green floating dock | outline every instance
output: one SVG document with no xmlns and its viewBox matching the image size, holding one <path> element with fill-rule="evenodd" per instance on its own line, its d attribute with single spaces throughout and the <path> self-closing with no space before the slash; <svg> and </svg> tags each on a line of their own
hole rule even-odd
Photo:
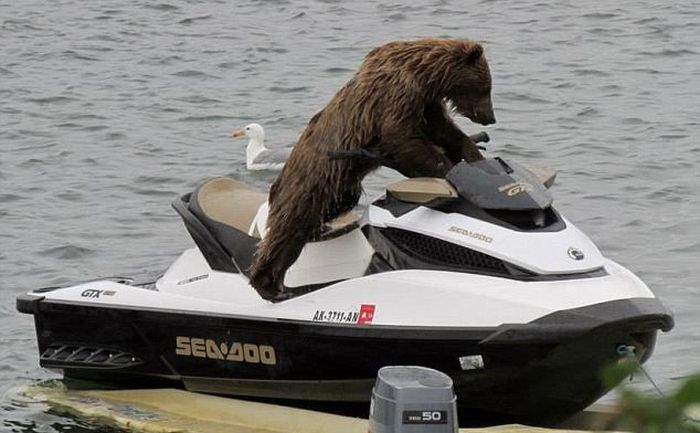
<svg viewBox="0 0 700 433">
<path fill-rule="evenodd" d="M 153 433 L 353 433 L 367 433 L 368 423 L 366 419 L 348 417 L 306 410 L 200 394 L 173 389 L 113 390 L 103 391 L 68 390 L 58 382 L 29 386 L 20 393 L 35 401 L 44 402 L 57 411 L 135 431 Z M 575 432 L 580 430 L 566 428 L 557 430 L 519 425 L 504 425 L 492 427 L 460 429 L 460 433 L 502 433 Z"/>
</svg>

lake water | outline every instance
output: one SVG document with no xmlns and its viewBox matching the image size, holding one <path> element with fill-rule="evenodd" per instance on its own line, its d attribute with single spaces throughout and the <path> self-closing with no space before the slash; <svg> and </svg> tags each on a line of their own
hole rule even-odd
<svg viewBox="0 0 700 433">
<path fill-rule="evenodd" d="M 641 276 L 675 314 L 676 329 L 661 337 L 647 368 L 665 390 L 672 389 L 681 378 L 700 369 L 700 277 L 700 149 L 696 137 L 700 116 L 700 2 L 693 1 L 663 2 L 626 1 L 585 3 L 564 1 L 522 2 L 417 0 L 408 5 L 388 2 L 319 0 L 165 1 L 0 1 L 0 370 L 0 430 L 18 432 L 94 431 L 98 427 L 11 401 L 17 387 L 55 376 L 39 368 L 32 318 L 15 312 L 15 296 L 30 289 L 99 276 L 162 270 L 191 242 L 169 202 L 207 177 L 224 173 L 267 189 L 275 174 L 244 171 L 244 142 L 231 139 L 227 133 L 254 120 L 265 126 L 269 143 L 292 144 L 307 122 L 349 78 L 368 50 L 390 40 L 432 35 L 482 40 L 493 73 L 493 96 L 498 123 L 489 128 L 491 152 L 526 163 L 550 166 L 561 170 L 553 191 L 559 209 L 594 239 L 604 253 Z M 383 170 L 366 179 L 367 200 L 378 193 L 393 173 Z M 460 118 L 462 128 L 474 133 L 481 128 Z"/>
</svg>

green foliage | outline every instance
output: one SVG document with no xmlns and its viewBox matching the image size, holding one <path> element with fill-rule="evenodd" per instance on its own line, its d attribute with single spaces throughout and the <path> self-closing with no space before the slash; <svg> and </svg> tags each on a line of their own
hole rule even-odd
<svg viewBox="0 0 700 433">
<path fill-rule="evenodd" d="M 645 395 L 625 385 L 620 386 L 621 399 L 619 406 L 619 414 L 614 423 L 614 428 L 621 431 L 628 431 L 640 433 L 700 433 L 700 373 L 686 379 L 676 391 L 663 397 Z M 615 386 L 631 375 L 639 373 L 639 365 L 635 358 L 622 360 L 622 361 L 604 372 L 604 382 L 610 386 Z"/>
</svg>

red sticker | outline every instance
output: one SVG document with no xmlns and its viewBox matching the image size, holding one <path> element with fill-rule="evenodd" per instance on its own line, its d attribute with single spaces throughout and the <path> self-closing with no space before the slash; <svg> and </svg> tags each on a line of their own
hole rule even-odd
<svg viewBox="0 0 700 433">
<path fill-rule="evenodd" d="M 373 318 L 375 310 L 375 304 L 362 304 L 360 310 L 358 319 L 356 324 L 368 324 L 372 323 Z"/>
</svg>

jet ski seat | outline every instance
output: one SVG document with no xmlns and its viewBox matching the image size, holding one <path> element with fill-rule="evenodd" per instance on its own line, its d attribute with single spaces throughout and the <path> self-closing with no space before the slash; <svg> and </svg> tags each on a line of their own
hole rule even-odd
<svg viewBox="0 0 700 433">
<path fill-rule="evenodd" d="M 214 220 L 234 228 L 258 239 L 262 238 L 267 217 L 267 206 L 261 207 L 268 199 L 267 195 L 244 183 L 227 177 L 218 177 L 205 182 L 196 192 L 196 199 L 199 209 L 198 213 L 208 219 Z M 353 211 L 349 211 L 324 224 L 321 236 L 314 241 L 328 240 L 359 226 L 360 216 Z"/>
<path fill-rule="evenodd" d="M 268 195 L 242 182 L 226 177 L 216 177 L 205 182 L 193 192 L 173 202 L 173 207 L 182 217 L 189 232 L 212 269 L 249 275 L 247 271 L 251 265 L 255 250 L 266 225 Z M 322 234 L 314 242 L 332 239 L 358 228 L 360 216 L 353 212 L 349 212 L 325 224 Z"/>
<path fill-rule="evenodd" d="M 195 198 L 202 216 L 232 227 L 247 234 L 261 205 L 267 201 L 267 195 L 244 183 L 227 177 L 217 177 L 206 182 L 197 189 Z"/>
</svg>

